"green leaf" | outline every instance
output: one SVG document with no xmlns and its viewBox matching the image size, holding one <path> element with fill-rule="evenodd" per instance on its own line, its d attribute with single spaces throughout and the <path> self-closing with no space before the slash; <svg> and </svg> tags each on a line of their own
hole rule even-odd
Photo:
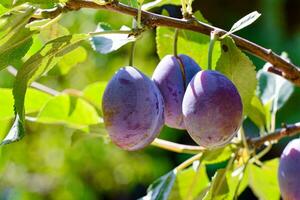
<svg viewBox="0 0 300 200">
<path fill-rule="evenodd" d="M 26 114 L 34 113 L 39 111 L 51 97 L 50 95 L 35 89 L 29 88 L 26 95 L 25 104 L 26 110 Z M 0 120 L 8 120 L 13 118 L 14 116 L 13 97 L 12 93 L 12 89 L 6 88 L 0 88 L 0 97 L 1 95 L 0 102 L 0 111 L 1 109 L 0 116 Z"/>
<path fill-rule="evenodd" d="M 257 82 L 256 77 L 255 67 L 250 59 L 237 48 L 234 42 L 230 37 L 225 37 L 221 42 L 222 51 L 220 59 L 218 60 L 216 69 L 222 73 L 234 83 L 237 88 L 242 99 L 244 115 L 248 115 L 252 99 L 254 95 L 256 87 Z"/>
<path fill-rule="evenodd" d="M 22 122 L 19 117 L 20 116 L 16 115 L 13 126 L 11 128 L 9 132 L 3 140 L 0 145 L 3 145 L 10 144 L 10 143 L 18 141 L 24 137 L 24 128 Z"/>
<path fill-rule="evenodd" d="M 89 125 L 96 124 L 100 122 L 99 117 L 96 110 L 88 103 L 84 100 L 69 96 L 66 94 L 61 94 L 63 95 L 56 96 L 51 99 L 47 103 L 40 112 L 37 117 L 36 121 L 39 122 L 53 124 L 65 124 L 71 127 L 78 128 L 83 128 Z"/>
<path fill-rule="evenodd" d="M 175 171 L 170 171 L 170 172 L 161 177 L 155 181 L 148 187 L 147 191 L 147 195 L 141 198 L 141 200 L 167 200 L 170 192 L 174 184 L 176 178 L 176 174 Z"/>
<path fill-rule="evenodd" d="M 15 103 L 14 103 L 16 115 L 19 117 L 18 120 L 22 125 L 24 122 L 24 100 L 27 88 L 30 83 L 35 79 L 39 77 L 43 74 L 48 72 L 61 58 L 61 57 L 79 46 L 81 42 L 90 36 L 86 34 L 78 34 L 74 35 L 63 36 L 54 40 L 50 41 L 44 45 L 42 49 L 29 58 L 18 72 L 16 78 L 14 87 L 13 92 Z M 14 128 L 19 127 L 21 126 L 14 126 Z M 20 131 L 24 131 L 23 127 Z"/>
<path fill-rule="evenodd" d="M 249 185 L 252 190 L 257 197 L 261 200 L 279 200 L 280 198 L 280 194 L 278 182 L 277 177 L 277 172 L 279 163 L 279 159 L 277 158 L 270 161 L 265 162 L 263 166 L 259 167 L 253 164 L 249 164 L 249 177 L 248 179 Z"/>
<path fill-rule="evenodd" d="M 205 167 L 203 164 L 202 166 L 196 167 L 191 167 L 185 170 L 181 171 L 178 172 L 176 178 L 174 185 L 169 196 L 168 200 L 189 199 L 196 199 L 203 190 L 209 186 L 209 180 L 206 173 Z"/>
<path fill-rule="evenodd" d="M 260 98 L 255 95 L 254 95 L 251 101 L 251 103 L 249 109 L 248 116 L 251 120 L 251 121 L 255 123 L 255 125 L 259 128 L 263 128 L 267 126 L 267 122 L 266 113 L 264 106 L 261 101 Z"/>
<path fill-rule="evenodd" d="M 226 198 L 229 192 L 229 187 L 227 181 L 226 174 L 226 170 L 224 169 L 219 169 L 215 174 L 212 179 L 209 190 L 203 199 L 204 200 L 217 200 Z"/>
<path fill-rule="evenodd" d="M 160 7 L 167 4 L 180 5 L 181 5 L 181 0 L 154 0 L 156 1 L 152 1 L 143 5 L 142 8 L 144 10 L 149 10 L 156 7 Z"/>
<path fill-rule="evenodd" d="M 70 70 L 78 64 L 81 63 L 86 60 L 87 56 L 87 52 L 84 47 L 79 47 L 74 50 L 70 52 L 63 56 L 61 60 L 58 63 L 59 70 L 62 75 L 63 75 L 67 74 Z"/>
<path fill-rule="evenodd" d="M 109 53 L 117 50 L 128 43 L 131 42 L 135 41 L 135 37 L 130 35 L 127 33 L 110 33 L 108 32 L 112 30 L 109 25 L 101 23 L 97 26 L 96 32 L 103 32 L 107 31 L 107 34 L 102 34 L 97 36 L 93 36 L 91 40 L 91 44 L 94 50 L 98 52 L 103 54 L 107 54 Z M 128 31 L 131 29 L 125 26 L 122 26 L 120 30 L 121 31 Z"/>
<path fill-rule="evenodd" d="M 6 67 L 10 64 L 14 64 L 15 62 L 20 60 L 26 53 L 30 47 L 32 43 L 32 36 L 35 32 L 24 27 L 34 12 L 34 9 L 30 8 L 23 13 L 12 14 L 1 18 L 4 22 L 4 23 L 0 25 L 0 71 Z"/>
<path fill-rule="evenodd" d="M 248 184 L 248 165 L 245 170 L 245 165 L 243 165 L 233 170 L 235 171 L 228 171 L 226 175 L 229 188 L 229 192 L 227 198 L 225 198 L 229 200 L 234 199 L 235 195 L 239 195 L 247 188 Z M 239 188 L 237 188 L 238 186 L 239 184 Z M 237 192 L 235 191 L 238 190 Z"/>
<path fill-rule="evenodd" d="M 215 149 L 208 151 L 204 152 L 202 157 L 201 160 L 203 163 L 208 164 L 212 164 L 221 162 L 225 161 L 229 159 L 233 152 L 232 148 L 228 145 L 222 148 Z"/>
<path fill-rule="evenodd" d="M 93 103 L 93 105 L 97 106 L 97 108 L 101 110 L 102 102 L 102 97 L 104 93 L 107 83 L 108 82 L 98 82 L 91 84 L 86 87 L 83 91 L 83 96 L 91 102 Z"/>
<path fill-rule="evenodd" d="M 229 32 L 224 35 L 228 35 L 238 31 L 248 26 L 257 20 L 257 19 L 262 15 L 256 11 L 255 11 L 253 12 L 252 12 L 242 18 L 235 23 L 232 27 Z"/>
<path fill-rule="evenodd" d="M 183 30 L 179 30 L 178 41 L 177 43 L 178 47 L 178 54 L 185 54 L 191 57 L 199 64 L 202 69 L 207 69 L 208 55 L 207 55 L 210 39 L 208 36 L 194 32 L 190 31 Z M 157 52 L 160 59 L 169 54 L 173 54 L 173 43 L 175 31 L 174 29 L 162 27 L 158 27 L 156 34 L 156 40 Z M 220 55 L 220 48 L 217 44 L 214 49 L 212 62 L 212 66 L 215 67 L 218 59 Z"/>
<path fill-rule="evenodd" d="M 259 96 L 261 97 L 263 104 L 266 104 L 271 101 L 273 104 L 272 112 L 275 112 L 279 110 L 287 101 L 293 92 L 294 88 L 293 84 L 280 76 L 267 72 L 267 70 L 270 65 L 268 62 L 264 67 L 264 68 L 258 71 L 259 89 Z"/>
</svg>

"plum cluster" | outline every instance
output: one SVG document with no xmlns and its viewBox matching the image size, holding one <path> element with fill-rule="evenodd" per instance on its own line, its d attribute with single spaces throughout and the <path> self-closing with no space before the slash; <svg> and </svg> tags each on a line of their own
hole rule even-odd
<svg viewBox="0 0 300 200">
<path fill-rule="evenodd" d="M 160 62 L 154 72 L 151 80 L 141 72 L 135 68 L 130 66 L 122 68 L 118 71 L 109 83 L 104 93 L 102 106 L 104 122 L 110 136 L 113 142 L 120 147 L 127 150 L 137 150 L 143 148 L 151 143 L 157 136 L 164 124 L 170 127 L 180 129 L 186 129 L 187 131 L 197 144 L 208 148 L 212 148 L 222 146 L 228 143 L 238 130 L 242 121 L 242 112 L 243 108 L 241 98 L 234 84 L 227 78 L 219 72 L 208 70 L 202 70 L 194 60 L 188 56 L 184 55 L 173 56 L 168 54 Z"/>
</svg>

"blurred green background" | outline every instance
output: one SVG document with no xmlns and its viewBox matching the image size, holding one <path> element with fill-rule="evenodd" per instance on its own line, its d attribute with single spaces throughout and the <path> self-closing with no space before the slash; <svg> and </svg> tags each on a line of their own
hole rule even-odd
<svg viewBox="0 0 300 200">
<path fill-rule="evenodd" d="M 111 144 L 106 137 L 83 136 L 75 129 L 65 125 L 55 125 L 39 123 L 35 123 L 28 121 L 26 125 L 27 136 L 19 142 L 5 146 L 0 148 L 0 199 L 119 199 L 123 200 L 136 199 L 145 195 L 147 186 L 157 178 L 171 170 L 189 156 L 181 155 L 165 151 L 151 146 L 141 151 L 135 152 L 126 152 Z M 255 10 L 263 14 L 260 19 L 252 25 L 237 34 L 274 51 L 278 53 L 286 50 L 294 64 L 300 65 L 300 23 L 299 19 L 300 7 L 300 0 L 213 0 L 195 0 L 193 6 L 195 10 L 200 10 L 206 19 L 215 26 L 228 30 L 233 23 L 245 15 Z M 87 41 L 83 46 L 86 52 L 86 59 L 66 72 L 62 72 L 61 67 L 57 66 L 46 76 L 38 80 L 40 82 L 59 91 L 69 88 L 74 88 L 80 90 L 93 83 L 101 81 L 108 81 L 119 68 L 128 65 L 130 45 L 126 45 L 116 52 L 106 55 L 102 55 L 94 51 Z M 99 11 L 84 9 L 80 11 L 64 14 L 59 23 L 73 33 L 86 33 L 94 30 L 99 22 L 106 22 L 116 29 L 125 24 L 130 27 L 133 18 L 103 10 Z M 144 32 L 141 39 L 137 42 L 134 65 L 150 77 L 159 60 L 156 52 L 155 41 L 155 30 Z M 300 119 L 300 89 L 296 88 L 294 93 L 285 106 L 278 113 L 277 124 L 278 128 L 281 123 L 293 123 Z M 179 131 L 164 127 L 160 137 L 181 143 L 194 144 L 184 131 Z M 0 88 L 12 88 L 14 77 L 5 70 L 0 73 Z M 268 159 L 279 155 L 288 139 L 284 139 L 281 144 L 275 145 L 270 153 L 264 159 Z M 0 120 L 0 134 L 3 139 L 11 124 L 11 120 Z M 250 121 L 246 120 L 244 126 L 248 134 L 255 135 L 258 131 Z M 172 16 L 180 16 L 180 7 L 168 6 L 162 7 L 169 11 Z M 263 66 L 264 62 L 250 55 L 258 70 Z M 255 199 L 250 191 L 246 190 L 240 199 Z M 19 67 L 22 62 L 18 61 L 14 67 Z M 152 10 L 154 12 L 161 12 L 162 8 Z M 208 52 L 198 52 L 204 54 Z"/>
</svg>

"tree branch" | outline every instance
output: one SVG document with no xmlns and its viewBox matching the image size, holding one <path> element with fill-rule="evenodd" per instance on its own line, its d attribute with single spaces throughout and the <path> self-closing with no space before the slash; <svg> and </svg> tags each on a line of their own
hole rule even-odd
<svg viewBox="0 0 300 200">
<path fill-rule="evenodd" d="M 261 146 L 266 142 L 278 141 L 279 140 L 283 138 L 283 137 L 297 135 L 295 134 L 300 133 L 300 122 L 297 123 L 289 125 L 285 125 L 285 127 L 280 129 L 278 129 L 271 133 L 267 135 L 260 137 L 248 139 L 248 144 L 253 147 L 256 148 L 260 147 Z"/>
<path fill-rule="evenodd" d="M 292 63 L 282 58 L 271 50 L 265 48 L 245 39 L 235 35 L 231 34 L 230 36 L 233 38 L 237 46 L 243 50 L 248 52 L 272 64 L 273 68 L 276 69 L 277 75 L 280 75 L 300 87 L 300 69 Z M 213 31 L 217 31 L 219 33 L 219 37 L 227 33 L 223 30 L 196 20 L 197 19 L 180 19 L 164 16 L 146 11 L 142 11 L 141 15 L 143 24 L 151 28 L 161 26 L 177 28 L 189 30 L 197 32 L 208 35 Z M 70 0 L 66 5 L 65 9 L 60 9 L 61 11 L 74 10 L 78 10 L 82 8 L 103 9 L 109 10 L 125 14 L 136 17 L 138 13 L 138 10 L 126 5 L 115 1 L 108 3 L 104 5 L 97 4 L 91 1 L 87 0 Z M 49 13 L 44 15 L 47 16 L 51 16 Z M 52 14 L 57 15 L 57 11 Z M 271 73 L 276 70 L 270 70 Z"/>
</svg>

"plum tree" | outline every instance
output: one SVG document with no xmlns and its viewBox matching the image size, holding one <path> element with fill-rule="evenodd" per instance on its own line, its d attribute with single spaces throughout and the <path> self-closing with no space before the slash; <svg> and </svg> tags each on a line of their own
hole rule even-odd
<svg viewBox="0 0 300 200">
<path fill-rule="evenodd" d="M 163 99 L 158 89 L 154 83 L 140 71 L 133 67 L 124 67 L 119 70 L 112 79 L 107 86 L 103 96 L 103 101 L 102 105 L 104 122 L 107 130 L 113 142 L 120 147 L 127 150 L 137 150 L 143 148 L 151 143 L 156 137 L 164 123 L 164 106 Z"/>
<path fill-rule="evenodd" d="M 300 180 L 299 176 L 300 160 L 300 139 L 295 139 L 291 141 L 288 144 L 285 148 L 281 156 L 280 161 L 278 173 L 278 177 L 281 193 L 284 200 L 295 200 L 300 199 Z"/>
<path fill-rule="evenodd" d="M 165 102 L 165 123 L 170 127 L 181 129 L 185 129 L 183 121 L 182 108 L 182 102 L 186 87 L 193 77 L 201 69 L 198 65 L 193 59 L 188 56 L 184 55 L 178 55 L 177 57 L 172 55 L 166 55 L 160 62 L 156 68 L 153 74 L 152 78 L 160 90 Z M 181 68 L 181 64 L 184 70 L 184 76 L 181 69 Z"/>
<path fill-rule="evenodd" d="M 216 71 L 206 70 L 208 71 L 201 71 L 196 74 L 187 87 L 183 100 L 182 108 L 184 119 L 184 123 L 187 130 L 191 137 L 200 145 L 210 148 L 224 145 L 233 137 L 240 127 L 242 120 L 242 112 L 243 108 L 240 95 L 232 82 L 222 74 Z"/>
</svg>

